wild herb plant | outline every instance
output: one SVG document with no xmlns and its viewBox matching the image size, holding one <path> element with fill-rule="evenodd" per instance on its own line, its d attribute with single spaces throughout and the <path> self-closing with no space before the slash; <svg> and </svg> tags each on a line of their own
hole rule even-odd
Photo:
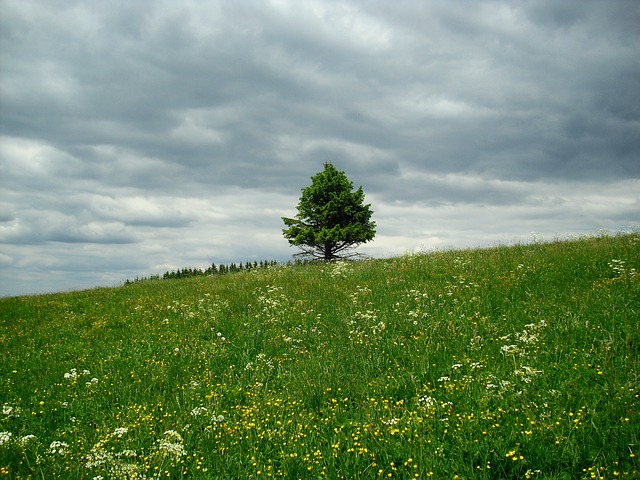
<svg viewBox="0 0 640 480">
<path fill-rule="evenodd" d="M 640 234 L 599 236 L 570 241 L 402 256 L 391 259 L 275 267 L 222 276 L 139 282 L 118 288 L 0 299 L 0 476 L 11 478 L 127 479 L 132 478 L 556 478 L 637 478 L 640 431 L 640 327 Z"/>
</svg>

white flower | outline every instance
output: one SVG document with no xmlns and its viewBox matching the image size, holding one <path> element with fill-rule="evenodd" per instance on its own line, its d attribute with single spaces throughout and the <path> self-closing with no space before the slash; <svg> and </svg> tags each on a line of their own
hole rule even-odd
<svg viewBox="0 0 640 480">
<path fill-rule="evenodd" d="M 12 434 L 11 432 L 3 431 L 5 432 L 0 432 L 0 446 L 3 445 L 11 440 Z"/>
<path fill-rule="evenodd" d="M 24 446 L 32 441 L 36 440 L 37 437 L 35 435 L 30 434 L 23 436 L 19 441 L 22 446 Z"/>
<path fill-rule="evenodd" d="M 116 437 L 121 438 L 126 434 L 128 433 L 128 428 L 124 427 L 119 427 L 114 430 L 113 435 Z"/>
<path fill-rule="evenodd" d="M 194 416 L 199 416 L 207 412 L 207 409 L 204 407 L 196 407 L 191 410 L 191 415 Z"/>
<path fill-rule="evenodd" d="M 113 458 L 111 454 L 107 452 L 93 448 L 87 456 L 87 462 L 85 465 L 86 468 L 91 469 L 105 464 L 109 462 L 112 462 Z"/>
<path fill-rule="evenodd" d="M 181 443 L 182 442 L 182 438 L 180 434 L 174 430 L 168 430 L 164 432 L 164 436 L 169 438 L 170 439 L 177 441 Z"/>
<path fill-rule="evenodd" d="M 50 445 L 49 448 L 49 452 L 53 455 L 57 454 L 61 455 L 65 455 L 68 444 L 64 442 L 57 441 L 53 441 Z"/>
<path fill-rule="evenodd" d="M 516 345 L 503 345 L 501 348 L 502 353 L 505 355 L 514 355 L 519 352 L 520 352 L 520 348 Z"/>
<path fill-rule="evenodd" d="M 436 400 L 434 398 L 427 395 L 418 398 L 418 403 L 423 406 L 428 408 L 433 406 L 436 404 Z"/>
<path fill-rule="evenodd" d="M 19 407 L 15 407 L 9 404 L 5 403 L 2 408 L 2 412 L 3 416 L 10 418 L 12 417 L 19 418 L 21 409 Z"/>
<path fill-rule="evenodd" d="M 212 422 L 217 423 L 221 423 L 225 421 L 225 417 L 223 415 L 219 415 L 215 416 L 215 414 L 212 418 Z"/>
<path fill-rule="evenodd" d="M 182 443 L 182 438 L 180 434 L 173 430 L 169 430 L 164 433 L 164 438 L 157 441 L 156 450 L 172 457 L 176 462 L 180 457 L 188 455 Z"/>
</svg>

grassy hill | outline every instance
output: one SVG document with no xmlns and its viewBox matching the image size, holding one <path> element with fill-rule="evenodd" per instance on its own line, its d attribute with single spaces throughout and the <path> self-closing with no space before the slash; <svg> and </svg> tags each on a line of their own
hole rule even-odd
<svg viewBox="0 0 640 480">
<path fill-rule="evenodd" d="M 638 478 L 640 446 L 640 234 L 590 237 L 574 241 L 434 253 L 360 262 L 278 267 L 222 276 L 139 282 L 122 287 L 51 295 L 0 299 L 0 478 L 280 478 L 535 478 Z"/>
</svg>

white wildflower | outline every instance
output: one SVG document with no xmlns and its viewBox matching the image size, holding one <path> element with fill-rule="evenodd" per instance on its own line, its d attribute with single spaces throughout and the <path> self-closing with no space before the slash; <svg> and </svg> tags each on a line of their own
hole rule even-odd
<svg viewBox="0 0 640 480">
<path fill-rule="evenodd" d="M 18 418 L 20 415 L 21 410 L 19 407 L 13 406 L 7 403 L 4 403 L 2 409 L 2 413 L 4 417 L 11 418 L 11 417 Z"/>
<path fill-rule="evenodd" d="M 514 355 L 520 352 L 520 348 L 516 345 L 504 345 L 501 347 L 501 351 L 505 356 Z"/>
<path fill-rule="evenodd" d="M 12 435 L 12 433 L 7 431 L 3 431 L 5 432 L 0 432 L 0 446 L 4 445 L 6 443 L 10 442 Z"/>
<path fill-rule="evenodd" d="M 24 446 L 31 442 L 36 440 L 38 438 L 34 435 L 32 434 L 28 434 L 20 438 L 19 444 L 20 443 L 23 447 Z"/>
<path fill-rule="evenodd" d="M 207 412 L 207 408 L 198 406 L 192 409 L 190 413 L 193 416 L 199 416 L 204 414 Z"/>
<path fill-rule="evenodd" d="M 221 423 L 225 421 L 225 417 L 222 415 L 218 415 L 216 416 L 214 415 L 211 420 L 212 420 L 213 423 Z"/>
<path fill-rule="evenodd" d="M 157 441 L 156 450 L 166 455 L 172 457 L 175 462 L 183 456 L 187 456 L 187 452 L 182 444 L 182 438 L 180 434 L 173 430 L 169 430 L 164 433 L 164 438 Z"/>
<path fill-rule="evenodd" d="M 426 407 L 427 408 L 434 406 L 436 404 L 436 400 L 434 398 L 427 395 L 425 395 L 418 398 L 418 403 L 422 406 Z"/>
<path fill-rule="evenodd" d="M 114 430 L 113 435 L 118 438 L 121 438 L 128 433 L 128 428 L 124 427 L 119 427 Z"/>
<path fill-rule="evenodd" d="M 68 444 L 66 442 L 54 441 L 50 444 L 49 449 L 49 453 L 53 455 L 57 454 L 60 455 L 65 455 L 66 453 L 66 449 L 68 448 Z"/>
<path fill-rule="evenodd" d="M 113 458 L 111 454 L 102 450 L 97 449 L 94 447 L 87 456 L 87 463 L 85 464 L 85 468 L 91 469 L 105 464 L 113 462 Z"/>
</svg>

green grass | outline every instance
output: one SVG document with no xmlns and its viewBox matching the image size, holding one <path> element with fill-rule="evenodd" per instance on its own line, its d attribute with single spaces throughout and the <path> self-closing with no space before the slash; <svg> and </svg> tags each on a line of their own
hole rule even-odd
<svg viewBox="0 0 640 480">
<path fill-rule="evenodd" d="M 0 299 L 0 475 L 9 478 L 324 478 L 335 479 L 396 478 L 474 479 L 533 478 L 637 478 L 640 435 L 640 234 L 594 236 L 571 241 L 433 253 L 359 262 L 279 267 L 224 276 L 139 282 L 122 287 L 60 294 Z"/>
</svg>

